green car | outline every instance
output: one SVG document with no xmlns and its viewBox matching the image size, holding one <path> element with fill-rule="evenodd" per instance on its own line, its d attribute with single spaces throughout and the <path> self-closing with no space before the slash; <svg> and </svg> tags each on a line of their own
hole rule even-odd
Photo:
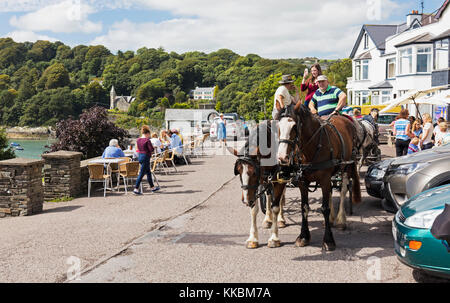
<svg viewBox="0 0 450 303">
<path fill-rule="evenodd" d="M 450 185 L 445 185 L 424 192 L 413 197 L 405 203 L 397 213 L 392 224 L 395 251 L 400 261 L 406 265 L 432 275 L 438 276 L 450 279 L 450 252 L 448 246 L 449 243 L 434 238 L 430 231 L 434 221 L 444 210 L 446 203 L 450 203 Z"/>
</svg>

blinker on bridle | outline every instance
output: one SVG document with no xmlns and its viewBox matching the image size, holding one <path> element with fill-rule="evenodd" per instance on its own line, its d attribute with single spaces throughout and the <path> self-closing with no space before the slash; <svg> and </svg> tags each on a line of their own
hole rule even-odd
<svg viewBox="0 0 450 303">
<path fill-rule="evenodd" d="M 235 169 L 234 171 L 235 175 L 240 175 L 241 189 L 244 190 L 254 189 L 256 190 L 255 199 L 249 201 L 249 206 L 252 207 L 254 206 L 254 203 L 259 197 L 262 193 L 257 193 L 258 190 L 260 186 L 260 168 L 259 164 L 249 157 L 241 157 L 239 158 L 238 158 L 235 164 Z M 237 169 L 237 165 L 241 163 L 246 164 L 253 166 L 255 169 L 255 174 L 257 177 L 257 184 L 255 185 L 243 185 L 243 182 L 242 177 Z"/>
</svg>

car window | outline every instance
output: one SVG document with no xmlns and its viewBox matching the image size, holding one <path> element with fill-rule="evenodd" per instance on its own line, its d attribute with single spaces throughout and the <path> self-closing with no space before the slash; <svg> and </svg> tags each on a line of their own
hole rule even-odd
<svg viewBox="0 0 450 303">
<path fill-rule="evenodd" d="M 391 123 L 395 120 L 396 116 L 397 115 L 380 115 L 378 118 L 378 119 L 377 123 L 382 124 L 389 124 Z"/>
</svg>

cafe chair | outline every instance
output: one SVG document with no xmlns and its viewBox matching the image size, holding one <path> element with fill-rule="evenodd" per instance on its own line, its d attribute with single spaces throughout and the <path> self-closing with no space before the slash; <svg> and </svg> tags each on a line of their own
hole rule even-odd
<svg viewBox="0 0 450 303">
<path fill-rule="evenodd" d="M 127 193 L 127 188 L 129 185 L 129 180 L 135 180 L 139 177 L 140 166 L 139 162 L 125 162 L 127 163 L 122 163 L 119 165 L 120 177 L 122 177 L 124 184 L 125 190 L 126 195 Z M 142 182 L 141 181 L 140 188 L 141 192 L 143 192 Z M 118 188 L 120 184 L 120 180 L 118 186 Z M 120 191 L 119 188 L 118 191 Z"/>
<path fill-rule="evenodd" d="M 110 182 L 112 189 L 112 181 L 111 174 L 109 166 L 107 168 L 107 174 L 104 174 L 104 165 L 102 164 L 98 164 L 94 163 L 96 164 L 88 164 L 89 175 L 88 186 L 88 197 L 90 197 L 91 187 L 91 183 L 93 183 L 98 182 L 96 183 L 102 182 L 104 186 L 104 197 L 106 197 L 106 192 L 108 181 Z"/>
<path fill-rule="evenodd" d="M 128 157 L 121 157 L 117 158 L 104 158 L 107 159 L 119 159 L 123 160 L 118 163 L 110 163 L 109 165 L 111 169 L 111 175 L 114 174 L 116 174 L 117 178 L 117 186 L 119 185 L 120 179 L 120 173 L 119 166 L 120 164 L 129 162 L 132 160 Z"/>
</svg>

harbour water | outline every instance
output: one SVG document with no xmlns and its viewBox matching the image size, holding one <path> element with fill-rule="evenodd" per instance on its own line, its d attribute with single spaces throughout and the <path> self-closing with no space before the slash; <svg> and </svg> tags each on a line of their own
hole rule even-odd
<svg viewBox="0 0 450 303">
<path fill-rule="evenodd" d="M 31 140 L 13 139 L 9 139 L 8 141 L 8 145 L 9 145 L 14 142 L 20 144 L 20 146 L 25 150 L 15 150 L 16 157 L 34 159 L 41 159 L 41 155 L 47 150 L 45 147 L 46 145 L 50 145 L 55 141 L 53 140 Z"/>
</svg>

